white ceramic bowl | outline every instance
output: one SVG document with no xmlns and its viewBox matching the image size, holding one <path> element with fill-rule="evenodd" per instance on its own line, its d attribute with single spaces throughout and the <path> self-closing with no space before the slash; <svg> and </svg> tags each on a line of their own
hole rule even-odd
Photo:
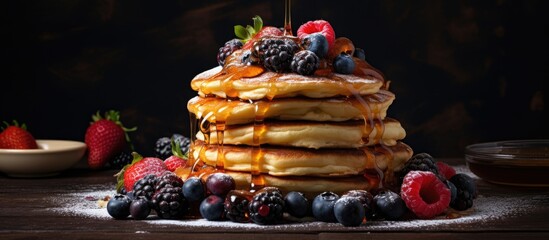
<svg viewBox="0 0 549 240">
<path fill-rule="evenodd" d="M 86 147 L 85 143 L 77 141 L 59 140 L 37 140 L 38 149 L 30 149 L 26 150 L 18 149 L 0 149 L 0 171 L 12 177 L 41 177 L 54 176 L 76 164 L 84 155 L 86 151 Z"/>
</svg>

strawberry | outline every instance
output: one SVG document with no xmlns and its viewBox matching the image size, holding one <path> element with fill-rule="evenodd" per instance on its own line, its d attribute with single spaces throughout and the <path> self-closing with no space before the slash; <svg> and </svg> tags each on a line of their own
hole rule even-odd
<svg viewBox="0 0 549 240">
<path fill-rule="evenodd" d="M 120 121 L 120 117 L 117 111 L 109 110 L 111 111 L 106 112 L 104 119 L 98 112 L 92 116 L 93 121 L 87 129 L 85 135 L 85 142 L 88 148 L 88 164 L 90 168 L 95 169 L 102 168 L 110 159 L 114 157 L 130 144 L 131 149 L 131 144 L 127 132 L 135 130 L 137 128 L 128 129 L 124 127 Z"/>
<path fill-rule="evenodd" d="M 172 155 L 166 159 L 165 158 L 164 162 L 166 166 L 169 171 L 174 172 L 177 168 L 186 166 L 186 164 L 188 159 L 187 155 L 182 153 L 182 150 L 180 144 L 176 143 L 174 138 L 172 137 L 170 145 L 172 150 Z"/>
<path fill-rule="evenodd" d="M 6 126 L 0 134 L 0 149 L 4 148 L 5 149 L 37 149 L 38 147 L 35 139 L 26 129 L 26 125 L 24 124 L 19 125 L 17 121 L 13 120 L 13 126 L 6 122 L 3 122 Z"/>
<path fill-rule="evenodd" d="M 127 192 L 132 191 L 134 186 L 135 182 L 147 175 L 152 174 L 157 176 L 161 176 L 167 169 L 165 164 L 163 160 L 155 157 L 144 157 L 137 153 L 133 151 L 133 162 L 127 165 L 118 173 L 114 176 L 117 176 L 117 192 L 120 192 L 123 186 Z"/>
<path fill-rule="evenodd" d="M 330 49 L 334 45 L 335 41 L 335 34 L 334 30 L 330 24 L 330 23 L 324 20 L 317 20 L 315 21 L 309 21 L 305 23 L 298 28 L 297 33 L 298 38 L 302 39 L 306 37 L 307 35 L 319 32 L 325 36 L 328 42 L 329 48 Z"/>
<path fill-rule="evenodd" d="M 245 43 L 242 49 L 251 49 L 254 42 L 261 38 L 265 36 L 281 36 L 285 33 L 280 29 L 275 27 L 269 26 L 263 26 L 263 22 L 260 16 L 255 16 L 253 19 L 254 23 L 253 27 L 248 24 L 245 28 L 241 25 L 237 25 L 234 27 L 235 35 L 244 43 Z"/>
</svg>

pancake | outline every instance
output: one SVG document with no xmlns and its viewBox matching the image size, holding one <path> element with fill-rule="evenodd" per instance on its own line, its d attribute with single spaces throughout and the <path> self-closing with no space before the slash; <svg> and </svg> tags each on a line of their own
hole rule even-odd
<svg viewBox="0 0 549 240">
<path fill-rule="evenodd" d="M 262 67 L 252 66 L 241 66 L 236 72 L 232 73 L 230 69 L 223 69 L 220 65 L 197 75 L 191 82 L 191 86 L 193 90 L 198 91 L 199 96 L 206 97 L 204 96 L 213 95 L 223 98 L 236 98 L 244 100 L 257 100 L 264 99 L 283 98 L 301 96 L 312 98 L 326 98 L 338 96 L 351 96 L 372 94 L 378 92 L 383 85 L 384 81 L 371 75 L 367 75 L 363 77 L 351 74 L 339 74 L 335 73 L 328 76 L 321 76 L 317 75 L 309 76 L 305 76 L 294 73 L 280 73 L 265 71 Z M 246 77 L 248 73 L 250 77 Z"/>
<path fill-rule="evenodd" d="M 364 121 L 328 122 L 281 121 L 265 122 L 264 124 L 265 128 L 261 129 L 262 133 L 259 137 L 259 144 L 266 144 L 282 146 L 302 147 L 315 149 L 324 148 L 355 148 L 365 146 L 372 146 L 379 143 L 389 146 L 393 146 L 397 144 L 397 140 L 405 139 L 406 133 L 399 122 L 393 119 L 388 118 L 376 127 L 372 127 L 370 132 L 366 129 Z M 233 125 L 225 126 L 223 133 L 223 138 L 218 140 L 218 135 L 216 131 L 216 127 L 213 123 L 210 127 L 209 139 L 211 143 L 238 145 L 245 145 L 254 146 L 254 124 L 238 125 Z M 197 132 L 197 139 L 205 141 L 204 136 L 202 132 Z M 377 127 L 381 127 L 379 131 Z"/>
<path fill-rule="evenodd" d="M 362 97 L 367 105 L 366 109 L 358 102 L 353 98 L 332 98 L 322 99 L 300 98 L 291 98 L 275 99 L 271 101 L 265 101 L 267 108 L 263 115 L 265 119 L 292 120 L 323 121 L 342 121 L 363 119 L 363 111 L 370 111 L 371 115 L 384 119 L 388 108 L 392 103 L 395 98 L 394 94 L 385 90 L 381 90 L 374 94 L 363 96 Z M 213 122 L 216 120 L 224 120 L 227 125 L 248 123 L 253 122 L 256 115 L 256 104 L 265 104 L 260 102 L 256 103 L 247 101 L 231 100 L 213 97 L 204 98 L 198 96 L 191 99 L 187 105 L 188 110 L 199 118 L 201 117 L 208 116 L 208 121 Z"/>
<path fill-rule="evenodd" d="M 277 177 L 264 174 L 262 177 L 266 186 L 275 186 L 281 190 L 283 194 L 285 194 L 291 191 L 297 191 L 303 193 L 311 200 L 320 193 L 327 191 L 331 191 L 340 195 L 349 190 L 370 190 L 377 187 L 377 183 L 372 182 L 360 175 L 346 177 L 332 178 L 308 177 Z M 249 189 L 251 182 L 251 174 L 244 172 L 224 171 L 233 177 L 236 183 L 236 189 Z"/>
<path fill-rule="evenodd" d="M 395 146 L 387 147 L 382 146 L 342 149 L 314 149 L 266 146 L 261 148 L 260 154 L 262 154 L 263 160 L 257 166 L 260 172 L 275 176 L 325 176 L 327 177 L 355 175 L 369 169 L 379 169 L 383 170 L 390 169 L 397 171 L 401 169 L 403 164 L 412 156 L 412 149 L 407 145 L 399 141 Z M 251 168 L 252 156 L 253 147 L 245 146 L 238 146 L 225 144 L 221 149 L 219 145 L 213 144 L 206 145 L 203 141 L 196 140 L 191 146 L 191 151 L 193 159 L 198 159 L 209 165 L 214 166 L 223 165 L 224 169 L 235 171 L 250 172 Z M 222 154 L 218 160 L 218 153 Z"/>
</svg>

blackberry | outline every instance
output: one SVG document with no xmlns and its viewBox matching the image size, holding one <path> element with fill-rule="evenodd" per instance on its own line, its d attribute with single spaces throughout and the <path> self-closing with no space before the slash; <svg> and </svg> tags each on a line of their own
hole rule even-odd
<svg viewBox="0 0 549 240">
<path fill-rule="evenodd" d="M 183 180 L 178 176 L 174 173 L 169 171 L 166 171 L 159 177 L 157 182 L 155 186 L 155 190 L 158 191 L 163 188 L 167 186 L 170 186 L 180 188 L 183 186 Z"/>
<path fill-rule="evenodd" d="M 249 222 L 249 204 L 253 197 L 253 193 L 243 190 L 231 190 L 227 195 L 224 202 L 225 209 L 226 213 L 226 217 L 233 222 Z"/>
<path fill-rule="evenodd" d="M 237 39 L 233 39 L 228 41 L 223 45 L 225 46 L 220 47 L 217 56 L 217 61 L 222 67 L 225 63 L 226 58 L 230 55 L 236 50 L 240 49 L 244 46 L 243 45 L 241 41 Z"/>
<path fill-rule="evenodd" d="M 121 152 L 109 161 L 110 165 L 115 168 L 120 169 L 127 165 L 131 163 L 133 159 L 133 157 L 130 152 L 126 152 L 125 151 Z"/>
<path fill-rule="evenodd" d="M 473 206 L 473 200 L 477 195 L 477 190 L 476 185 L 473 179 L 467 175 L 462 173 L 459 173 L 450 178 L 449 182 L 454 184 L 456 191 L 456 196 L 454 200 L 450 202 L 450 206 L 456 210 L 460 211 L 468 209 Z"/>
<path fill-rule="evenodd" d="M 278 191 L 260 191 L 255 194 L 250 203 L 248 208 L 249 212 L 250 219 L 257 224 L 265 225 L 266 224 L 273 224 L 282 219 L 285 202 L 280 192 Z"/>
<path fill-rule="evenodd" d="M 157 140 L 155 146 L 154 153 L 155 151 L 155 156 L 164 160 L 172 155 L 171 147 L 170 142 L 171 144 L 171 139 L 167 137 L 162 137 L 158 139 Z"/>
<path fill-rule="evenodd" d="M 133 188 L 134 197 L 138 198 L 136 197 L 142 196 L 148 200 L 150 201 L 152 198 L 155 192 L 155 186 L 156 186 L 158 182 L 158 178 L 153 174 L 149 174 L 135 182 Z"/>
<path fill-rule="evenodd" d="M 443 181 L 445 180 L 440 176 L 436 162 L 430 154 L 426 153 L 420 153 L 415 155 L 407 161 L 404 167 L 397 174 L 399 182 L 399 186 L 401 184 L 404 177 L 411 171 L 428 171 L 432 172 L 437 176 Z"/>
<path fill-rule="evenodd" d="M 159 217 L 165 219 L 179 219 L 189 211 L 189 207 L 188 203 L 186 199 L 183 195 L 181 187 L 175 187 L 169 184 L 164 187 L 159 189 L 153 196 L 152 200 L 152 204 L 153 208 L 156 212 Z"/>
<path fill-rule="evenodd" d="M 318 69 L 320 60 L 319 59 L 317 55 L 311 51 L 307 50 L 303 50 L 296 53 L 293 58 L 291 63 L 291 67 L 292 71 L 302 75 L 312 75 Z"/>
<path fill-rule="evenodd" d="M 189 149 L 190 145 L 190 139 L 180 134 L 174 134 L 170 137 L 172 138 L 166 137 L 162 137 L 158 139 L 157 140 L 155 146 L 154 153 L 155 151 L 155 156 L 164 160 L 171 156 L 173 154 L 172 151 L 171 142 L 172 140 L 181 147 L 181 151 L 182 153 L 186 153 Z"/>
<path fill-rule="evenodd" d="M 467 191 L 463 189 L 458 188 L 455 200 L 450 203 L 450 207 L 451 207 L 456 210 L 460 211 L 468 209 L 472 207 L 473 205 L 473 196 Z"/>
<path fill-rule="evenodd" d="M 263 63 L 264 67 L 269 70 L 276 72 L 282 72 L 286 71 L 290 69 L 290 65 L 294 54 L 299 50 L 299 46 L 292 40 L 288 38 L 264 38 L 260 40 L 255 42 L 253 47 L 252 54 L 253 57 L 259 58 L 260 62 Z"/>
</svg>

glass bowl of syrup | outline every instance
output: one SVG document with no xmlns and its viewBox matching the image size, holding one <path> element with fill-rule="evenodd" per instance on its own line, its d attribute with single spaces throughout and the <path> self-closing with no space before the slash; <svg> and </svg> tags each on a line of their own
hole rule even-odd
<svg viewBox="0 0 549 240">
<path fill-rule="evenodd" d="M 535 140 L 518 140 L 491 142 L 473 144 L 466 147 L 465 152 L 465 156 L 467 165 L 472 172 L 481 178 L 489 182 L 500 184 L 519 186 L 549 187 L 549 139 L 537 139 Z"/>
</svg>

